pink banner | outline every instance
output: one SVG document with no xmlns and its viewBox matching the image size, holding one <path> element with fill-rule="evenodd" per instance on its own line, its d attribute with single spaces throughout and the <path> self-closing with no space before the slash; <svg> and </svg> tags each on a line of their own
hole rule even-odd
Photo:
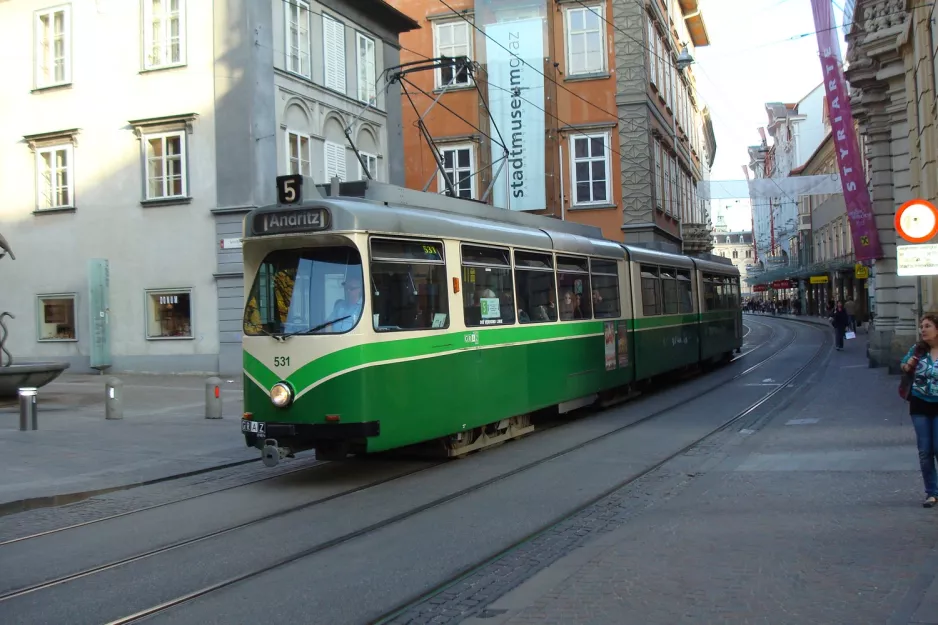
<svg viewBox="0 0 938 625">
<path fill-rule="evenodd" d="M 860 261 L 882 258 L 882 252 L 869 192 L 866 183 L 861 154 L 859 148 L 841 61 L 839 42 L 832 14 L 831 0 L 811 0 L 832 130 L 848 218 L 851 228 L 856 259 Z"/>
</svg>

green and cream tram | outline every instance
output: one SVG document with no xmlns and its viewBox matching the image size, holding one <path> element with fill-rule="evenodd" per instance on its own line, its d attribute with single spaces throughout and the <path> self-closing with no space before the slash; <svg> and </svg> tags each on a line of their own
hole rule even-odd
<svg viewBox="0 0 938 625">
<path fill-rule="evenodd" d="M 604 239 L 598 229 L 541 216 L 505 211 L 484 204 L 367 181 L 320 187 L 299 176 L 278 177 L 279 204 L 254 210 L 245 217 L 243 247 L 245 281 L 243 431 L 248 445 L 260 448 L 269 466 L 292 453 L 312 449 L 324 460 L 429 442 L 448 455 L 458 455 L 532 431 L 529 414 L 555 405 L 561 413 L 592 403 L 603 394 L 740 348 L 740 331 L 703 332 L 701 321 L 712 313 L 742 319 L 738 303 L 738 273 L 732 265 L 710 262 L 702 274 L 699 259 L 627 246 Z M 699 288 L 701 277 L 712 274 L 736 283 L 736 301 L 721 281 L 718 298 Z"/>
</svg>

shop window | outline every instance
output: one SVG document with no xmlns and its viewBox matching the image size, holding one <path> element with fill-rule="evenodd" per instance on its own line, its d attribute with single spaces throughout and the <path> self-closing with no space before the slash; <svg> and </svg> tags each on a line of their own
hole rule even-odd
<svg viewBox="0 0 938 625">
<path fill-rule="evenodd" d="M 76 299 L 74 294 L 56 294 L 39 296 L 38 341 L 77 341 L 76 326 Z"/>
<path fill-rule="evenodd" d="M 193 338 L 192 323 L 191 290 L 183 289 L 181 290 L 148 290 L 146 294 L 148 313 L 147 324 L 147 339 Z"/>
</svg>

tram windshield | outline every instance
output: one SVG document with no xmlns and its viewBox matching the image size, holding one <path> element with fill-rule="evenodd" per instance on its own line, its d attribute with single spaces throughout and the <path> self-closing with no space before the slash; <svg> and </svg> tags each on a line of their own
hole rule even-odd
<svg viewBox="0 0 938 625">
<path fill-rule="evenodd" d="M 349 331 L 357 325 L 363 309 L 363 277 L 360 252 L 354 247 L 340 246 L 277 250 L 268 254 L 260 266 L 246 304 L 243 324 L 246 335 L 321 334 L 339 334 Z"/>
</svg>

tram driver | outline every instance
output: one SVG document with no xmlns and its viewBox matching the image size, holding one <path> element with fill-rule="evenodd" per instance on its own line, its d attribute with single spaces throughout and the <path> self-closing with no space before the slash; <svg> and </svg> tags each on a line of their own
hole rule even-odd
<svg viewBox="0 0 938 625">
<path fill-rule="evenodd" d="M 356 325 L 363 309 L 363 284 L 361 276 L 348 276 L 343 284 L 345 297 L 336 301 L 329 319 L 336 319 L 340 320 L 330 324 L 329 331 L 337 333 L 349 331 Z"/>
</svg>

